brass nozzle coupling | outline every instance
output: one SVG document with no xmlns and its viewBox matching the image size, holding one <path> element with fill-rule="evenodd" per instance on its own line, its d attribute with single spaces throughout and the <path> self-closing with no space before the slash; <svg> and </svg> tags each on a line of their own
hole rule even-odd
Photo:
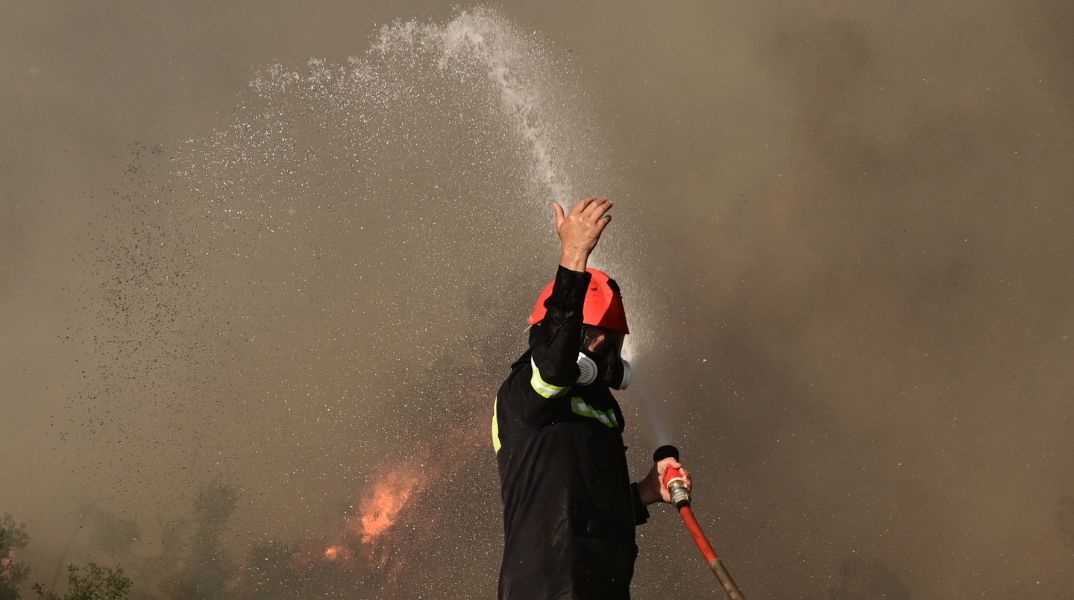
<svg viewBox="0 0 1074 600">
<path fill-rule="evenodd" d="M 679 476 L 668 481 L 667 486 L 670 493 L 672 503 L 678 508 L 690 505 L 690 496 L 689 491 L 686 487 L 685 483 L 680 474 Z M 668 469 L 669 472 L 673 470 L 678 472 L 678 469 Z"/>
</svg>

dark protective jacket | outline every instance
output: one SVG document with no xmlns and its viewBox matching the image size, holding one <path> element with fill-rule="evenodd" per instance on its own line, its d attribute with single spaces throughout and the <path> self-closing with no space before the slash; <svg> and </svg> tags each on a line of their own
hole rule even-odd
<svg viewBox="0 0 1074 600">
<path fill-rule="evenodd" d="M 505 545 L 499 580 L 500 600 L 601 599 L 627 599 L 637 552 L 634 528 L 649 516 L 629 478 L 622 435 L 624 424 L 622 411 L 606 385 L 575 386 L 582 325 L 582 307 L 591 275 L 559 267 L 544 319 L 530 329 L 530 349 L 511 366 L 511 373 L 498 391 L 492 422 L 493 444 L 498 464 L 504 513 Z"/>
</svg>

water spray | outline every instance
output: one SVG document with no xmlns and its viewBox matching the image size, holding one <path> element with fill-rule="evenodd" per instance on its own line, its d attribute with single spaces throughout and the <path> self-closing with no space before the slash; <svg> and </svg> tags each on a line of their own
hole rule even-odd
<svg viewBox="0 0 1074 600">
<path fill-rule="evenodd" d="M 728 596 L 732 600 L 746 600 L 743 595 L 706 537 L 692 512 L 690 494 L 681 470 L 670 466 L 665 472 L 663 480 L 671 495 L 671 501 L 676 507 L 686 527 L 705 560 Z M 653 459 L 656 463 L 668 457 L 679 459 L 679 450 L 672 445 L 665 445 L 660 447 L 654 452 Z"/>
</svg>

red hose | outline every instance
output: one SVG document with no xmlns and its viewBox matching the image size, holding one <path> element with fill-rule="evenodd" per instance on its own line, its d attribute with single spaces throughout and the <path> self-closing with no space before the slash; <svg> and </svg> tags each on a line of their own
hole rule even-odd
<svg viewBox="0 0 1074 600">
<path fill-rule="evenodd" d="M 746 600 L 720 560 L 701 528 L 690 507 L 690 495 L 685 476 L 680 468 L 668 465 L 665 470 L 662 481 L 670 496 L 670 502 L 676 506 L 689 533 L 730 600 Z M 653 456 L 654 464 L 670 457 L 677 460 L 679 456 L 678 449 L 668 444 L 657 449 Z"/>
<path fill-rule="evenodd" d="M 701 552 L 707 564 L 711 564 L 714 561 L 718 560 L 718 556 L 703 532 L 694 515 L 689 505 L 684 505 L 678 510 L 693 540 Z"/>
<path fill-rule="evenodd" d="M 699 549 L 708 565 L 731 600 L 746 600 L 721 561 L 699 525 L 688 503 L 683 503 L 678 508 L 681 517 L 693 540 Z"/>
</svg>

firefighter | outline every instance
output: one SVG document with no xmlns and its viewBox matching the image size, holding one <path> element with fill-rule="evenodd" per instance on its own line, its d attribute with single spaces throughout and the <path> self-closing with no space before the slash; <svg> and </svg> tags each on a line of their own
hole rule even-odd
<svg viewBox="0 0 1074 600">
<path fill-rule="evenodd" d="M 623 439 L 624 416 L 610 389 L 625 389 L 631 376 L 629 364 L 620 357 L 624 336 L 629 332 L 621 294 L 615 281 L 599 270 L 587 268 L 587 260 L 611 219 L 612 202 L 605 198 L 586 197 L 567 214 L 557 202 L 553 204 L 556 228 L 561 242 L 561 260 L 554 279 L 543 291 L 529 320 L 529 349 L 511 367 L 511 373 L 498 391 L 492 419 L 492 437 L 498 465 L 504 509 L 505 544 L 499 580 L 500 600 L 596 599 L 627 599 L 637 553 L 634 527 L 648 521 L 647 505 L 671 499 L 661 481 L 667 466 L 682 467 L 673 457 L 656 463 L 645 479 L 630 483 Z"/>
</svg>

